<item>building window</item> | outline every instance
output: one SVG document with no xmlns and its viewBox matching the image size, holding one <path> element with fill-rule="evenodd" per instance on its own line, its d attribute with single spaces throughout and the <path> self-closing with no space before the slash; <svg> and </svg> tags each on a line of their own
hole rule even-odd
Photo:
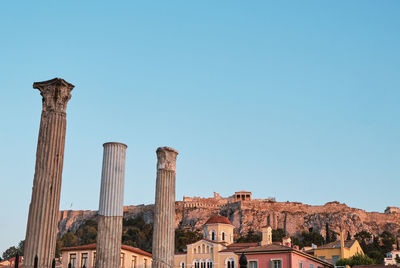
<svg viewBox="0 0 400 268">
<path fill-rule="evenodd" d="M 133 256 L 132 254 L 131 267 L 132 268 L 136 268 L 136 256 Z"/>
<path fill-rule="evenodd" d="M 225 234 L 226 233 L 222 232 L 221 237 L 222 237 L 222 241 L 225 241 Z"/>
<path fill-rule="evenodd" d="M 271 268 L 282 268 L 282 261 L 280 260 L 271 260 Z"/>
<path fill-rule="evenodd" d="M 333 264 L 336 264 L 337 260 L 338 261 L 340 257 L 341 256 L 335 255 L 333 257 L 332 255 L 332 260 Z"/>
<path fill-rule="evenodd" d="M 185 263 L 183 262 L 181 262 L 179 266 L 181 268 L 185 268 Z"/>
<path fill-rule="evenodd" d="M 216 240 L 216 235 L 215 231 L 212 231 L 211 234 L 211 240 L 214 241 Z"/>
<path fill-rule="evenodd" d="M 199 261 L 196 260 L 194 264 L 194 267 L 196 268 L 200 268 Z"/>
<path fill-rule="evenodd" d="M 206 263 L 203 259 L 201 262 L 201 268 L 206 268 Z"/>
<path fill-rule="evenodd" d="M 76 268 L 76 254 L 74 253 L 72 254 L 70 254 L 69 257 L 69 263 L 71 264 L 71 268 Z"/>
<path fill-rule="evenodd" d="M 314 264 L 310 264 L 310 268 L 314 268 Z"/>
<path fill-rule="evenodd" d="M 146 259 L 144 259 L 144 268 L 147 268 L 147 264 L 148 260 Z"/>
<path fill-rule="evenodd" d="M 207 263 L 207 268 L 213 268 L 213 262 L 210 260 L 208 260 Z"/>
<path fill-rule="evenodd" d="M 88 266 L 88 253 L 82 253 L 81 256 L 81 267 L 85 267 L 87 268 Z"/>
<path fill-rule="evenodd" d="M 233 259 L 229 259 L 227 262 L 227 268 L 235 268 L 235 263 Z"/>
<path fill-rule="evenodd" d="M 193 250 L 194 254 L 197 254 L 197 251 L 195 247 Z"/>
<path fill-rule="evenodd" d="M 257 267 L 258 265 L 257 261 L 249 261 L 249 268 L 259 268 Z"/>
<path fill-rule="evenodd" d="M 301 261 L 299 261 L 299 268 L 303 268 L 303 262 Z"/>
</svg>

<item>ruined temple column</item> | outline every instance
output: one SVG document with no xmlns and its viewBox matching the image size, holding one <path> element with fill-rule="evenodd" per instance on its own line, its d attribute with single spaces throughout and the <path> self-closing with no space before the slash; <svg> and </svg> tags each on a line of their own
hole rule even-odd
<svg viewBox="0 0 400 268">
<path fill-rule="evenodd" d="M 34 83 L 32 87 L 39 90 L 42 97 L 42 110 L 36 156 L 36 161 L 31 200 L 29 210 L 25 241 L 24 258 L 24 267 L 32 268 L 34 264 L 34 260 L 36 255 L 38 256 L 38 268 L 50 268 L 55 255 L 57 224 L 57 219 L 59 210 L 60 194 L 62 178 L 63 162 L 65 142 L 66 126 L 66 110 L 67 104 L 71 96 L 70 92 L 75 87 L 59 77 L 48 81 Z"/>
<path fill-rule="evenodd" d="M 103 160 L 101 184 L 98 218 L 98 230 L 96 256 L 96 268 L 116 268 L 120 267 L 121 242 L 122 236 L 123 205 L 124 193 L 125 162 L 127 145 L 120 143 L 110 142 L 104 144 Z"/>
<path fill-rule="evenodd" d="M 158 160 L 157 165 L 156 191 L 155 196 L 154 228 L 153 235 L 153 242 L 152 251 L 153 259 L 152 268 L 174 268 L 174 261 L 175 215 L 175 180 L 176 158 L 178 153 L 175 149 L 167 147 L 161 147 L 156 150 Z"/>
</svg>

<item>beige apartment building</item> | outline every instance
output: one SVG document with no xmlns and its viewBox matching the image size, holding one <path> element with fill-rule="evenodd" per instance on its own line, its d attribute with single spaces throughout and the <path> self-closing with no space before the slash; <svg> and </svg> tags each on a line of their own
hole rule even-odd
<svg viewBox="0 0 400 268">
<path fill-rule="evenodd" d="M 84 266 L 87 268 L 95 268 L 96 248 L 96 244 L 94 243 L 92 244 L 73 247 L 69 247 L 61 249 L 62 253 L 62 268 L 68 268 L 68 264 L 71 263 L 71 268 L 81 268 Z M 149 253 L 138 248 L 122 245 L 121 248 L 121 268 L 151 268 L 152 264 L 152 255 Z"/>
</svg>

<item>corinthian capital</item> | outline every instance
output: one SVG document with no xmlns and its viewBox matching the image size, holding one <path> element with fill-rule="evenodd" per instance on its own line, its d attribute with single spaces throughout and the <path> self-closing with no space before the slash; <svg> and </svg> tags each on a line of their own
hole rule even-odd
<svg viewBox="0 0 400 268">
<path fill-rule="evenodd" d="M 44 111 L 52 111 L 61 112 L 65 113 L 68 101 L 71 97 L 70 93 L 75 86 L 60 78 L 55 78 L 50 80 L 41 82 L 35 82 L 32 87 L 39 90 L 42 97 L 43 106 L 42 109 Z"/>
<path fill-rule="evenodd" d="M 172 148 L 168 147 L 159 147 L 156 152 L 157 154 L 158 161 L 157 165 L 157 169 L 160 169 L 174 171 L 176 170 L 176 160 L 178 153 L 178 151 Z"/>
</svg>

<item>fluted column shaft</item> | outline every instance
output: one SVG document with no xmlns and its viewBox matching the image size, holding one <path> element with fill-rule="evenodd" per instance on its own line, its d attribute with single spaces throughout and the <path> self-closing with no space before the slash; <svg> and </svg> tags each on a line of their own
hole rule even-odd
<svg viewBox="0 0 400 268">
<path fill-rule="evenodd" d="M 167 147 L 157 148 L 157 158 L 158 156 L 156 185 L 155 202 L 154 227 L 153 232 L 153 242 L 152 253 L 153 259 L 152 268 L 174 268 L 174 240 L 175 236 L 174 232 L 175 220 L 175 195 L 176 159 L 178 152 L 174 149 Z"/>
<path fill-rule="evenodd" d="M 96 268 L 107 268 L 120 267 L 121 242 L 122 236 L 123 205 L 124 189 L 125 166 L 126 150 L 127 146 L 125 144 L 112 142 L 104 144 L 103 163 L 99 207 L 99 212 L 96 257 Z"/>
<path fill-rule="evenodd" d="M 34 88 L 39 89 L 43 98 L 43 107 L 40 125 L 36 157 L 36 162 L 31 201 L 29 211 L 25 242 L 24 257 L 24 267 L 30 268 L 34 266 L 34 261 L 36 254 L 38 257 L 38 268 L 50 268 L 55 255 L 57 224 L 57 218 L 59 209 L 65 141 L 66 127 L 66 105 L 71 96 L 70 93 L 74 86 L 61 79 L 57 78 L 44 82 L 34 83 Z"/>
</svg>

